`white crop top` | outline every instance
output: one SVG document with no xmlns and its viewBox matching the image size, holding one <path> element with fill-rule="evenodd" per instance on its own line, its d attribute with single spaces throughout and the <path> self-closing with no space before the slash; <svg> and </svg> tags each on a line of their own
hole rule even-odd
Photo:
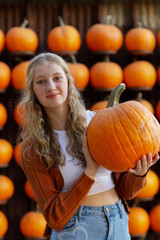
<svg viewBox="0 0 160 240">
<path fill-rule="evenodd" d="M 65 192 L 70 189 L 73 184 L 80 176 L 84 170 L 84 168 L 79 164 L 77 159 L 72 160 L 74 159 L 73 158 L 66 150 L 68 143 L 69 140 L 66 131 L 61 131 L 55 130 L 59 137 L 59 141 L 61 145 L 63 151 L 66 156 L 66 161 L 64 166 L 59 166 L 59 168 L 62 174 L 64 181 L 64 185 L 62 191 L 63 192 Z M 99 167 L 96 174 L 94 179 L 95 181 L 92 186 L 87 196 L 91 195 L 106 191 L 114 187 L 115 186 L 114 181 L 112 176 L 112 172 L 106 169 L 101 166 L 99 166 Z M 93 116 L 94 116 L 94 112 L 88 110 L 86 111 L 87 117 L 87 126 L 90 121 Z"/>
</svg>

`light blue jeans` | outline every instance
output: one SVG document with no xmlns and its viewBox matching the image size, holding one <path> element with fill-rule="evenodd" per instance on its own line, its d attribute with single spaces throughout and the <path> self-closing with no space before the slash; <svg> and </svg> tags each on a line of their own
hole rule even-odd
<svg viewBox="0 0 160 240">
<path fill-rule="evenodd" d="M 128 225 L 128 216 L 123 204 L 120 199 L 118 202 L 112 205 L 101 206 L 99 207 L 85 206 L 81 205 L 77 211 L 61 231 L 52 230 L 50 240 L 130 240 L 131 238 L 129 234 Z"/>
</svg>

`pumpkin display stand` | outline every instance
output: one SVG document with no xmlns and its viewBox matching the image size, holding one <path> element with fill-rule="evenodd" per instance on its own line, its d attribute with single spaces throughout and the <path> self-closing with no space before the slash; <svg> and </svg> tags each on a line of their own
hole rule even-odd
<svg viewBox="0 0 160 240">
<path fill-rule="evenodd" d="M 9 55 L 18 56 L 34 56 L 35 54 L 35 52 L 29 51 L 14 51 L 9 53 L 11 54 Z"/>
<path fill-rule="evenodd" d="M 9 165 L 10 164 L 0 164 L 0 168 L 7 168 Z"/>
<path fill-rule="evenodd" d="M 48 238 L 42 237 L 25 237 L 24 236 L 25 240 L 46 240 Z"/>
<path fill-rule="evenodd" d="M 53 53 L 63 56 L 74 55 L 75 55 L 78 53 L 75 51 L 57 51 Z"/>
<path fill-rule="evenodd" d="M 138 56 L 141 55 L 139 56 L 146 55 L 153 54 L 153 51 L 149 50 L 136 50 L 132 51 L 129 51 L 130 54 Z"/>
<path fill-rule="evenodd" d="M 0 200 L 0 205 L 2 205 L 7 204 L 8 200 Z"/>
</svg>

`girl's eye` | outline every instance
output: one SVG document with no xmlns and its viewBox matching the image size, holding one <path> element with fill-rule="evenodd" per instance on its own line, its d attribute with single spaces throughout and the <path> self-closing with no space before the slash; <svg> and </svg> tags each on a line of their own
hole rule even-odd
<svg viewBox="0 0 160 240">
<path fill-rule="evenodd" d="M 37 84 L 44 84 L 46 82 L 43 80 L 39 80 L 38 79 Z"/>
<path fill-rule="evenodd" d="M 57 81 L 61 79 L 61 77 L 60 76 L 56 76 L 55 79 Z"/>
</svg>

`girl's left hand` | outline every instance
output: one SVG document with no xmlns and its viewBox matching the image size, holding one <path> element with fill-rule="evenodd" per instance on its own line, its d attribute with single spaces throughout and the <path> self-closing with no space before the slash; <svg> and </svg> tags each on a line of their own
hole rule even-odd
<svg viewBox="0 0 160 240">
<path fill-rule="evenodd" d="M 140 160 L 137 161 L 136 166 L 135 168 L 127 170 L 131 173 L 133 173 L 137 176 L 142 176 L 146 174 L 149 168 L 153 165 L 159 160 L 159 156 L 157 152 L 152 158 L 152 154 L 150 153 L 146 154 L 148 155 L 143 155 Z"/>
</svg>

